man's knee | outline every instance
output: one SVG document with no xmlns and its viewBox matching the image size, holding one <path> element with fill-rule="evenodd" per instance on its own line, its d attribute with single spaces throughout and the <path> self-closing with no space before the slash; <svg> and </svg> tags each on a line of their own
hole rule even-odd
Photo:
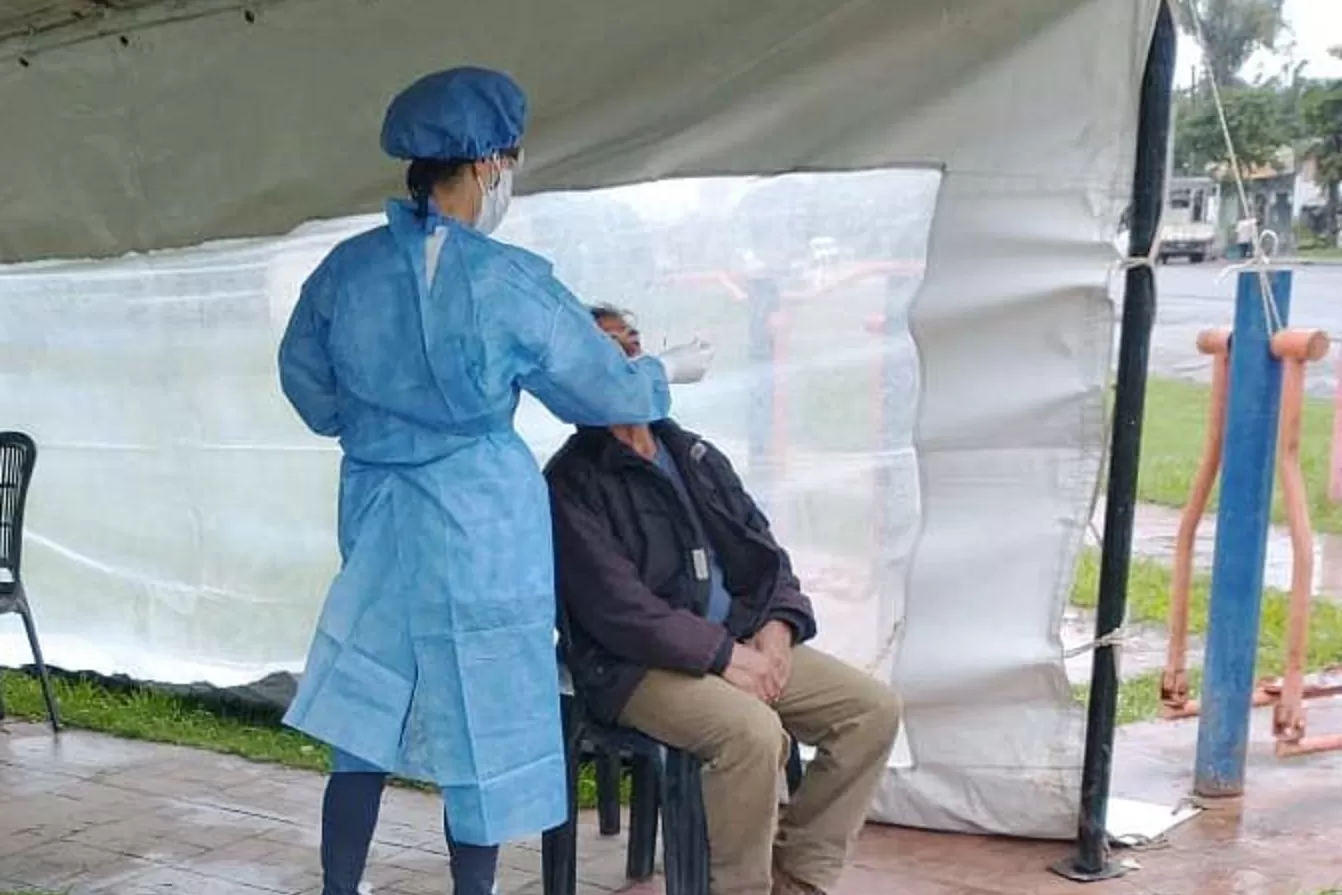
<svg viewBox="0 0 1342 895">
<path fill-rule="evenodd" d="M 714 755 L 706 756 L 711 760 L 757 763 L 764 767 L 781 767 L 786 760 L 790 746 L 790 740 L 776 712 L 762 702 L 756 702 L 749 709 L 735 714 L 724 727 L 719 742 L 714 744 Z"/>
<path fill-rule="evenodd" d="M 853 694 L 855 727 L 862 737 L 876 748 L 888 752 L 897 737 L 902 715 L 902 701 L 893 688 L 873 679 L 869 679 Z"/>
</svg>

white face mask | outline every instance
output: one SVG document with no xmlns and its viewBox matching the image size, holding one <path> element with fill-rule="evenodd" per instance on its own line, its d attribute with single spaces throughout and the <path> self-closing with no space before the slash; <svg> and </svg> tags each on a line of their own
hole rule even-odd
<svg viewBox="0 0 1342 895">
<path fill-rule="evenodd" d="M 513 179 L 513 169 L 505 165 L 498 168 L 498 176 L 492 188 L 487 188 L 481 181 L 482 198 L 480 210 L 475 222 L 475 229 L 487 235 L 495 231 L 502 221 L 509 207 L 512 195 Z"/>
</svg>

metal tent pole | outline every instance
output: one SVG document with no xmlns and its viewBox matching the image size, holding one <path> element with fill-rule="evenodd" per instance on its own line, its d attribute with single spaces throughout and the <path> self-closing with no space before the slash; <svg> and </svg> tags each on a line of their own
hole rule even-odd
<svg viewBox="0 0 1342 895">
<path fill-rule="evenodd" d="M 1101 640 L 1119 629 L 1124 621 L 1151 332 L 1155 315 L 1156 293 L 1155 272 L 1149 265 L 1135 264 L 1126 273 L 1115 395 L 1095 636 Z M 1106 824 L 1119 682 L 1113 645 L 1103 643 L 1094 651 L 1082 780 L 1077 854 L 1051 868 L 1057 873 L 1075 881 L 1096 881 L 1121 875 L 1125 868 L 1110 861 Z M 1168 158 L 1176 34 L 1168 4 L 1161 3 L 1142 82 L 1137 139 L 1129 254 L 1132 259 L 1147 259 L 1158 236 Z"/>
</svg>

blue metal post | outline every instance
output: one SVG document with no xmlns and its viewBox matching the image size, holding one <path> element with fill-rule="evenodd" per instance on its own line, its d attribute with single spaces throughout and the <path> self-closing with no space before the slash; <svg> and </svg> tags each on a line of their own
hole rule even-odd
<svg viewBox="0 0 1342 895">
<path fill-rule="evenodd" d="M 1280 404 L 1281 363 L 1270 354 L 1272 326 L 1259 272 L 1245 270 L 1239 277 L 1229 374 L 1229 384 L 1206 652 L 1195 770 L 1195 793 L 1209 798 L 1242 794 L 1258 640 L 1266 545 L 1270 519 Z M 1268 273 L 1280 326 L 1288 319 L 1292 273 L 1282 270 Z"/>
</svg>

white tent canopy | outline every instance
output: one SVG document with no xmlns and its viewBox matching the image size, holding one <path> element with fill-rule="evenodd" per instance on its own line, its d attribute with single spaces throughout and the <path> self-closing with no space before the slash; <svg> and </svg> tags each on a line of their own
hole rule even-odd
<svg viewBox="0 0 1342 895">
<path fill-rule="evenodd" d="M 100 257 L 286 232 L 306 221 L 375 211 L 402 174 L 376 148 L 381 112 L 394 90 L 426 71 L 466 62 L 508 69 L 531 91 L 532 115 L 523 188 L 538 192 L 690 177 L 919 166 L 942 171 L 923 284 L 908 318 L 918 357 L 917 421 L 912 434 L 916 541 L 872 612 L 903 619 L 893 676 L 905 699 L 911 765 L 892 767 L 875 815 L 891 823 L 1055 837 L 1074 834 L 1083 725 L 1063 671 L 1059 628 L 1102 454 L 1113 310 L 1106 291 L 1115 225 L 1131 188 L 1139 83 L 1159 0 L 763 0 L 734 4 L 696 0 L 589 0 L 581 5 L 514 0 L 475 5 L 414 0 L 274 0 L 248 5 L 221 0 L 56 2 L 0 0 L 0 261 Z M 150 368 L 159 393 L 122 388 L 110 377 L 70 378 L 71 360 L 112 338 L 103 329 L 56 345 L 35 295 L 76 294 L 83 307 L 129 320 L 157 300 L 125 285 L 127 278 L 247 270 L 287 283 L 282 257 L 312 243 L 304 234 L 264 249 L 238 245 L 183 256 L 2 277 L 0 288 L 0 428 L 29 429 L 46 448 L 32 496 L 27 577 L 39 615 L 93 592 L 167 612 L 206 599 L 248 607 L 317 599 L 330 567 L 333 452 L 296 429 L 275 396 L 260 418 L 238 410 L 236 369 L 200 369 L 151 327 L 124 339 L 168 360 Z M 275 332 L 265 320 L 243 331 L 235 363 L 256 375 L 267 370 Z M 137 400 L 162 400 L 171 423 L 116 437 Z M 241 451 L 249 466 L 227 489 L 204 470 Z M 856 337 L 808 343 L 815 359 L 837 358 Z M 194 643 L 200 669 L 226 667 L 205 640 Z M 168 500 L 149 499 L 149 481 L 177 483 Z M 889 452 L 876 439 L 855 454 L 881 463 Z M 245 585 L 227 583 L 235 570 L 264 568 Z M 267 619 L 245 611 L 235 624 L 265 628 Z M 193 311 L 186 323 L 205 333 L 215 323 Z M 255 543 L 279 553 L 258 566 Z M 708 207 L 719 194 L 711 182 L 699 189 Z M 759 360 L 745 357 L 742 376 L 760 372 Z"/>
</svg>

